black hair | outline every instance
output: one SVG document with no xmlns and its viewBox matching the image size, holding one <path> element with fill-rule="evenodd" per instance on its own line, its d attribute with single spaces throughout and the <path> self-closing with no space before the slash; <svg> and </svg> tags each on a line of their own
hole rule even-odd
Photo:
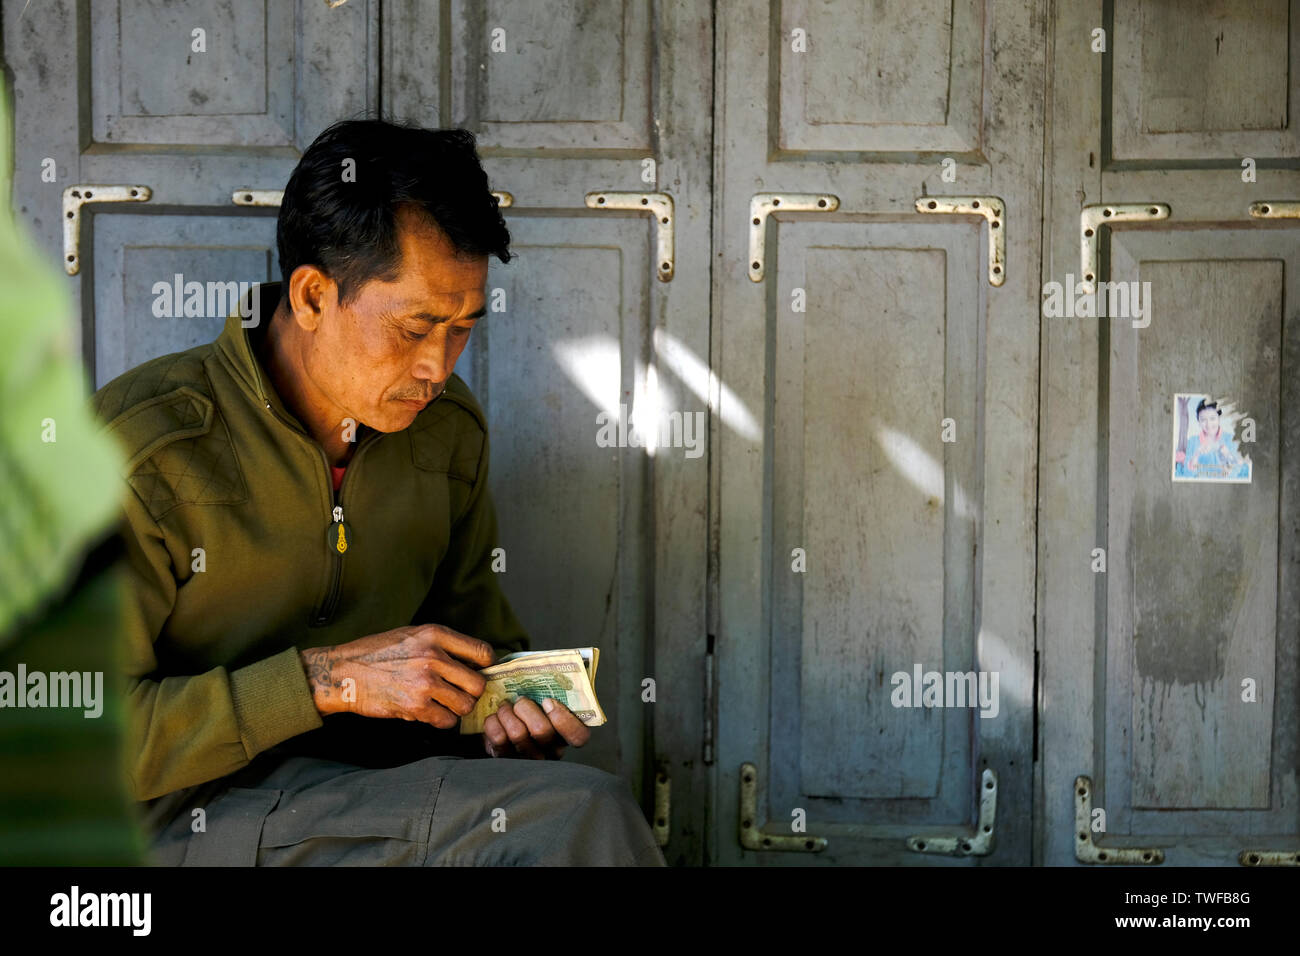
<svg viewBox="0 0 1300 956">
<path fill-rule="evenodd" d="M 1195 418 L 1199 421 L 1199 416 L 1202 411 L 1208 408 L 1213 410 L 1221 417 L 1222 413 L 1218 406 L 1217 401 L 1210 401 L 1207 399 L 1202 399 L 1196 407 Z"/>
<path fill-rule="evenodd" d="M 302 155 L 285 188 L 277 223 L 277 242 L 282 280 L 281 297 L 287 301 L 290 276 L 301 265 L 316 265 L 338 284 L 341 304 L 355 297 L 367 280 L 395 280 L 401 262 L 395 215 L 400 204 L 411 203 L 432 219 L 462 256 L 496 255 L 502 262 L 510 262 L 510 237 L 478 157 L 473 133 L 462 129 L 427 129 L 371 119 L 338 122 L 321 133 Z"/>
</svg>

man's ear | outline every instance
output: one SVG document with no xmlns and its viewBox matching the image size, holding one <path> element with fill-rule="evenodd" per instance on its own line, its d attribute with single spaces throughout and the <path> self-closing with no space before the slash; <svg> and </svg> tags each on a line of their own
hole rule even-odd
<svg viewBox="0 0 1300 956">
<path fill-rule="evenodd" d="M 337 307 L 337 284 L 315 265 L 302 265 L 295 269 L 289 280 L 289 308 L 294 321 L 305 331 L 314 332 L 319 328 L 324 309 L 328 307 Z"/>
</svg>

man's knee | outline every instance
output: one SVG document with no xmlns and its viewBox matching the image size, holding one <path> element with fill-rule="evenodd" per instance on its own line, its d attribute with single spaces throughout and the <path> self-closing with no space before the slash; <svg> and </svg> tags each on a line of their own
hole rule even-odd
<svg viewBox="0 0 1300 956">
<path fill-rule="evenodd" d="M 598 794 L 604 797 L 632 797 L 628 783 L 620 777 L 601 769 L 581 764 L 554 761 L 535 764 L 539 769 L 545 767 L 548 773 L 547 785 L 558 789 L 562 788 L 575 794 Z"/>
<path fill-rule="evenodd" d="M 573 808 L 568 811 L 557 807 L 556 837 L 539 862 L 555 865 L 665 865 L 640 807 L 625 780 L 603 770 L 576 764 L 564 765 L 572 776 L 565 786 L 573 789 L 574 802 L 564 801 Z"/>
<path fill-rule="evenodd" d="M 439 799 L 438 814 L 444 834 L 451 836 L 450 845 L 433 856 L 438 863 L 457 865 L 664 865 L 643 814 L 626 781 L 602 770 L 578 764 L 503 760 L 459 765 L 450 777 L 457 782 Z M 462 816 L 477 792 L 480 798 L 490 795 L 488 804 L 479 803 L 479 814 L 491 812 L 491 820 L 482 817 L 468 826 Z"/>
</svg>

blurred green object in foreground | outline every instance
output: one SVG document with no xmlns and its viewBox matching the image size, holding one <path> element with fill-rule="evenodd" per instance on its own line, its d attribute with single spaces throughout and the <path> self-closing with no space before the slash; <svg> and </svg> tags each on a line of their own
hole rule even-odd
<svg viewBox="0 0 1300 956">
<path fill-rule="evenodd" d="M 120 454 L 95 421 L 87 402 L 87 385 L 75 348 L 71 304 L 57 273 L 22 239 L 7 208 L 0 212 L 0 688 L 7 682 L 9 693 L 0 697 L 0 865 L 119 865 L 143 862 L 143 844 L 127 793 L 122 755 L 124 724 L 121 663 L 123 622 L 131 601 L 118 557 L 122 548 L 115 532 L 121 493 Z M 84 707 L 14 707 L 27 688 L 15 687 L 19 663 L 28 672 L 102 674 L 102 714 L 88 718 Z M 10 162 L 8 98 L 0 88 L 0 163 Z"/>
</svg>

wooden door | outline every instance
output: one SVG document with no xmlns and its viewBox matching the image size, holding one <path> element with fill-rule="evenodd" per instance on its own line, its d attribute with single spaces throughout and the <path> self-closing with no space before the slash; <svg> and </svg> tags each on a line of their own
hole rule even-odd
<svg viewBox="0 0 1300 956">
<path fill-rule="evenodd" d="M 540 647 L 596 643 L 606 654 L 599 690 L 614 723 L 576 758 L 628 777 L 676 863 L 1293 863 L 1300 844 L 1297 784 L 1300 426 L 1294 301 L 1300 146 L 1291 120 L 1296 2 L 959 0 L 793 3 L 401 2 L 210 4 L 5 2 L 5 52 L 15 89 L 15 208 L 29 231 L 68 271 L 95 385 L 151 357 L 215 338 L 225 311 L 158 316 L 156 284 L 274 279 L 274 199 L 304 147 L 330 122 L 376 109 L 396 120 L 473 129 L 520 258 L 489 271 L 489 311 L 459 366 L 492 421 L 493 480 L 506 557 L 505 588 Z M 1223 397 L 1252 422 L 1250 482 L 1175 482 L 1173 413 L 1187 394 Z M 1149 315 L 1096 318 L 1054 312 L 1046 290 L 1133 282 Z M 665 442 L 652 449 L 601 438 L 628 437 L 620 405 Z M 996 713 L 977 698 L 997 674 Z M 940 677 L 937 707 L 926 706 L 929 674 Z"/>
<path fill-rule="evenodd" d="M 474 131 L 494 189 L 509 194 L 507 217 L 519 258 L 506 266 L 492 261 L 488 309 L 457 369 L 481 399 L 492 425 L 492 484 L 505 552 L 504 588 L 538 647 L 597 645 L 603 650 L 598 690 L 611 723 L 569 758 L 624 775 L 643 798 L 672 861 L 701 859 L 706 779 L 699 748 L 704 694 L 710 185 L 711 13 L 690 2 L 492 2 L 211 3 L 120 0 L 101 4 L 5 2 L 5 50 L 16 81 L 16 211 L 53 259 L 66 263 L 82 317 L 83 349 L 96 387 L 145 360 L 216 338 L 228 309 L 159 317 L 155 284 L 278 280 L 274 236 L 279 193 L 304 148 L 330 123 L 371 111 L 428 127 L 463 126 Z M 667 446 L 631 446 L 619 412 L 622 404 L 647 433 L 659 434 L 652 405 L 661 408 Z M 78 189 L 79 242 L 64 239 L 63 193 Z M 604 443 L 598 415 L 610 412 L 623 445 Z M 58 173 L 51 182 L 40 177 L 47 156 Z"/>
<path fill-rule="evenodd" d="M 14 76 L 16 214 L 34 240 L 70 274 L 69 287 L 80 310 L 82 347 L 95 388 L 150 358 L 213 340 L 227 317 L 225 283 L 277 280 L 274 210 L 238 205 L 234 197 L 250 188 L 282 188 L 303 149 L 331 122 L 377 106 L 376 3 L 353 3 L 332 9 L 321 3 L 296 4 L 288 0 L 218 5 L 195 0 L 113 0 L 92 4 L 55 0 L 47 3 L 5 3 L 5 55 Z M 200 283 L 204 307 L 177 314 L 158 284 L 173 286 Z M 221 295 L 206 296 L 209 283 L 222 283 Z"/>
<path fill-rule="evenodd" d="M 1293 203 L 1300 198 L 1300 139 L 1288 108 L 1296 98 L 1300 7 L 1285 0 L 1260 3 L 1120 1 L 1056 5 L 1044 281 L 1137 283 L 1145 308 L 1103 318 L 1043 317 L 1043 443 L 1039 503 L 1039 628 L 1042 666 L 1039 861 L 1051 864 L 1166 866 L 1295 863 L 1300 845 L 1297 775 L 1297 637 L 1300 633 L 1300 341 L 1296 280 L 1300 242 Z M 1175 454 L 1188 448 L 1175 423 L 1181 394 L 1226 399 L 1246 418 L 1236 422 L 1237 451 L 1252 460 L 1250 482 L 1179 481 Z"/>
<path fill-rule="evenodd" d="M 725 864 L 913 864 L 1028 863 L 1033 709 L 1033 570 L 1040 174 L 1042 130 L 1043 5 L 1035 0 L 767 4 L 751 0 L 718 6 L 714 322 L 713 537 L 718 542 L 709 613 L 716 667 L 715 790 L 711 858 Z M 898 698 L 917 670 L 923 688 L 932 672 L 945 678 L 940 708 Z M 996 676 L 998 707 L 970 707 L 959 675 Z"/>
<path fill-rule="evenodd" d="M 699 759 L 703 679 L 707 464 L 704 426 L 691 436 L 696 446 L 622 447 L 601 440 L 601 421 L 621 421 L 620 406 L 645 426 L 661 422 L 707 423 L 711 18 L 708 10 L 685 0 L 657 3 L 557 2 L 394 3 L 384 6 L 383 103 L 387 117 L 426 126 L 459 126 L 473 131 L 493 188 L 510 197 L 505 213 L 517 259 L 506 265 L 490 260 L 488 309 L 457 368 L 483 404 L 491 425 L 492 487 L 505 555 L 504 588 L 538 647 L 599 645 L 603 660 L 597 689 L 611 724 L 566 758 L 624 775 L 641 796 L 671 862 L 700 861 L 706 779 Z"/>
</svg>

